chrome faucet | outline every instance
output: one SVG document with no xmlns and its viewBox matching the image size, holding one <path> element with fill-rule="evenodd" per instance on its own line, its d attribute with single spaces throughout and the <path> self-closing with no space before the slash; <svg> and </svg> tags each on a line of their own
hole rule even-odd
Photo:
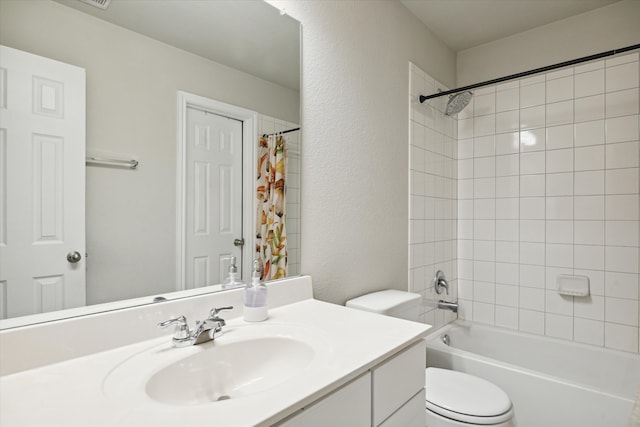
<svg viewBox="0 0 640 427">
<path fill-rule="evenodd" d="M 445 290 L 447 295 L 449 295 L 449 285 L 446 279 L 444 272 L 440 270 L 438 270 L 433 280 L 434 285 L 435 289 L 435 292 L 439 295 L 443 292 L 443 288 Z"/>
<path fill-rule="evenodd" d="M 172 345 L 175 347 L 182 347 L 201 344 L 215 339 L 215 334 L 220 333 L 226 324 L 225 320 L 217 316 L 221 311 L 234 309 L 231 305 L 230 307 L 214 308 L 210 311 L 208 318 L 202 321 L 197 321 L 194 329 L 190 330 L 185 316 L 181 316 L 159 323 L 158 326 L 162 328 L 175 324 L 175 328 L 174 335 L 172 339 Z"/>
<path fill-rule="evenodd" d="M 438 270 L 433 280 L 435 291 L 438 295 L 442 294 L 443 290 L 446 291 L 446 294 L 449 295 L 449 285 L 446 279 L 444 272 L 440 270 Z M 453 311 L 456 314 L 458 310 L 458 302 L 450 302 L 442 300 L 439 300 L 437 306 L 440 309 L 445 309 Z"/>
<path fill-rule="evenodd" d="M 437 307 L 440 309 L 447 309 L 452 311 L 457 314 L 458 308 L 458 303 L 456 302 L 448 302 L 443 300 L 439 300 L 438 303 Z"/>
</svg>

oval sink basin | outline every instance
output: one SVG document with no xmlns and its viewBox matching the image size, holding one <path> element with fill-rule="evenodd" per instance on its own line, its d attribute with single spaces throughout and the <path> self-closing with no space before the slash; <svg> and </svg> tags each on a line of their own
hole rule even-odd
<svg viewBox="0 0 640 427">
<path fill-rule="evenodd" d="M 283 383 L 300 381 L 313 368 L 313 364 L 326 362 L 332 353 L 332 346 L 323 334 L 310 328 L 274 322 L 265 322 L 257 325 L 251 324 L 229 325 L 222 335 L 215 340 L 199 345 L 180 348 L 171 348 L 170 337 L 155 340 L 146 345 L 142 343 L 125 359 L 116 364 L 102 382 L 103 393 L 112 400 L 127 403 L 134 401 L 175 405 L 195 405 L 210 404 L 221 405 L 263 392 L 269 393 Z"/>
<path fill-rule="evenodd" d="M 309 345 L 289 338 L 275 337 L 267 337 L 219 345 L 215 342 L 211 348 L 197 353 L 175 362 L 156 373 L 147 381 L 145 390 L 149 397 L 161 403 L 180 405 L 190 405 L 224 401 L 264 391 L 287 380 L 309 365 L 315 353 Z"/>
</svg>

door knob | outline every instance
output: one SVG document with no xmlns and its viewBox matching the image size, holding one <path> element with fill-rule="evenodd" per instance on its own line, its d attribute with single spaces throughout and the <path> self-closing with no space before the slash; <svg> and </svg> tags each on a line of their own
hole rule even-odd
<svg viewBox="0 0 640 427">
<path fill-rule="evenodd" d="M 234 241 L 234 245 L 237 247 L 243 247 L 245 243 L 244 239 L 242 238 L 238 239 L 235 239 Z"/>
<path fill-rule="evenodd" d="M 79 262 L 82 258 L 81 254 L 77 251 L 72 251 L 67 254 L 67 261 L 70 263 L 75 263 Z"/>
</svg>

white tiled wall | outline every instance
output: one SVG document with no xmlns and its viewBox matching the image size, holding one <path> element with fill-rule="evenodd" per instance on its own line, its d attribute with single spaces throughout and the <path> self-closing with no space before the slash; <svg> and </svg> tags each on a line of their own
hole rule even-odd
<svg viewBox="0 0 640 427">
<path fill-rule="evenodd" d="M 288 275 L 292 276 L 300 274 L 300 168 L 300 131 L 287 133 L 285 136 L 288 146 L 288 163 L 286 185 L 286 198 L 287 202 L 286 209 L 287 223 L 286 221 L 287 232 L 288 254 Z M 258 125 L 258 131 L 259 135 L 275 133 L 291 129 L 298 128 L 298 124 L 259 114 Z"/>
<path fill-rule="evenodd" d="M 602 60 L 477 90 L 470 105 L 458 115 L 458 236 L 457 246 L 460 317 L 528 332 L 633 352 L 639 352 L 639 262 L 640 230 L 639 54 L 634 54 Z M 432 154 L 421 142 L 422 135 L 440 135 L 425 117 L 412 119 L 412 153 L 418 153 L 412 164 L 412 247 L 419 246 L 420 227 L 428 222 L 421 209 L 423 200 L 433 196 L 413 181 L 429 176 L 421 152 Z M 589 276 L 592 296 L 586 297 L 560 296 L 556 290 L 556 277 L 562 273 Z M 422 269 L 433 264 L 429 261 L 423 266 L 414 268 L 414 283 L 422 283 Z M 456 198 L 452 193 L 437 196 Z M 420 265 L 415 258 L 411 265 Z"/>
<path fill-rule="evenodd" d="M 409 165 L 410 198 L 409 239 L 409 290 L 423 294 L 423 307 L 421 320 L 438 327 L 453 319 L 457 316 L 450 311 L 436 309 L 437 300 L 441 298 L 452 301 L 457 297 L 456 232 L 457 167 L 456 162 L 456 119 L 444 115 L 443 110 L 445 105 L 441 99 L 422 104 L 418 102 L 418 95 L 435 93 L 440 88 L 445 88 L 413 64 L 410 64 L 410 103 L 411 107 Z M 443 270 L 449 282 L 451 291 L 450 295 L 435 295 L 432 280 L 437 270 Z"/>
</svg>

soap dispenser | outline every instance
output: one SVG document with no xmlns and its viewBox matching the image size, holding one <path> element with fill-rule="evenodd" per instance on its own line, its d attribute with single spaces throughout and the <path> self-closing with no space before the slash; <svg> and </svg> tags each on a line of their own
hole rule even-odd
<svg viewBox="0 0 640 427">
<path fill-rule="evenodd" d="M 252 283 L 247 285 L 244 291 L 244 305 L 243 309 L 245 321 L 253 322 L 257 322 L 266 320 L 268 316 L 267 299 L 267 287 L 260 279 L 261 275 L 259 261 L 255 260 L 253 264 Z"/>
<path fill-rule="evenodd" d="M 227 280 L 223 284 L 223 288 L 228 289 L 237 288 L 245 285 L 239 280 L 238 276 L 238 272 L 236 264 L 236 257 L 232 255 L 230 265 L 228 271 L 228 276 Z"/>
</svg>

